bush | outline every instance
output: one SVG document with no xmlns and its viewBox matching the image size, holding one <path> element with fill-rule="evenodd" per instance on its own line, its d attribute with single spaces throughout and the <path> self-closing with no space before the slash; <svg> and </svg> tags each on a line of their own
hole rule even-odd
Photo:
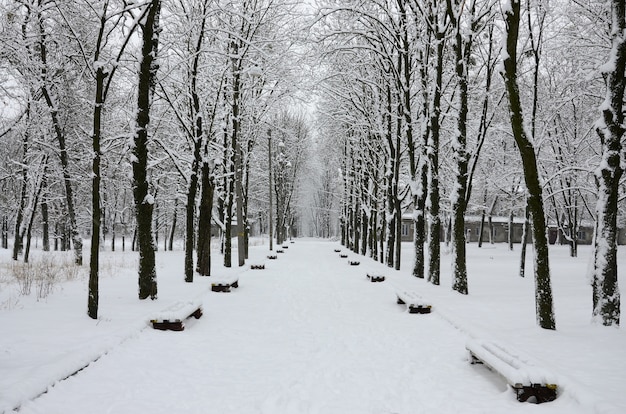
<svg viewBox="0 0 626 414">
<path fill-rule="evenodd" d="M 18 285 L 19 294 L 23 296 L 30 295 L 34 285 L 37 298 L 37 300 L 44 299 L 53 292 L 58 282 L 76 280 L 80 274 L 80 267 L 75 266 L 72 262 L 61 258 L 45 255 L 29 263 L 24 263 L 14 262 L 11 268 L 12 274 Z"/>
</svg>

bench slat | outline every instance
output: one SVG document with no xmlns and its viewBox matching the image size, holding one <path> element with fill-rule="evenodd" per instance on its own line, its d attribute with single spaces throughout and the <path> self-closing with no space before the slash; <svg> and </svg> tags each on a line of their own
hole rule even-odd
<svg viewBox="0 0 626 414">
<path fill-rule="evenodd" d="M 557 386 L 555 381 L 549 378 L 550 376 L 547 371 L 539 367 L 529 360 L 498 343 L 493 341 L 477 340 L 471 340 L 465 345 L 472 358 L 472 363 L 482 363 L 505 379 L 508 384 L 516 390 L 517 397 L 519 401 L 526 401 L 530 396 L 535 396 L 538 402 L 553 401 L 556 397 L 556 392 Z"/>
</svg>

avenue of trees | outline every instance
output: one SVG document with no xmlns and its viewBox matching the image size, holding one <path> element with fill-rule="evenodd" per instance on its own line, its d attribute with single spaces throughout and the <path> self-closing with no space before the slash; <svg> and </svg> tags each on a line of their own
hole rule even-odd
<svg viewBox="0 0 626 414">
<path fill-rule="evenodd" d="M 594 263 L 589 274 L 593 289 L 593 318 L 605 325 L 619 325 L 620 305 L 616 258 L 618 219 L 623 223 L 625 184 L 622 175 L 625 160 L 623 118 L 625 40 L 623 1 L 468 0 L 406 0 L 340 1 L 326 0 L 320 8 L 313 34 L 323 63 L 320 133 L 338 155 L 321 178 L 332 177 L 340 193 L 338 210 L 342 243 L 356 252 L 366 254 L 397 269 L 400 265 L 401 216 L 413 217 L 414 237 L 414 276 L 440 284 L 440 247 L 445 241 L 452 257 L 453 290 L 466 295 L 472 290 L 466 267 L 465 216 L 508 216 L 510 230 L 515 216 L 525 219 L 523 239 L 533 242 L 537 324 L 546 329 L 556 329 L 551 290 L 547 229 L 555 226 L 575 257 L 581 225 L 594 222 Z M 526 243 L 522 243 L 520 276 L 524 276 Z M 321 190 L 316 198 L 321 208 L 325 202 Z"/>
<path fill-rule="evenodd" d="M 289 0 L 7 0 L 0 2 L 0 206 L 3 249 L 13 237 L 13 259 L 27 262 L 34 233 L 41 237 L 44 250 L 72 250 L 76 266 L 83 266 L 83 239 L 90 239 L 88 315 L 98 318 L 99 252 L 105 247 L 139 251 L 138 298 L 157 298 L 155 250 L 172 249 L 178 239 L 185 252 L 184 281 L 211 275 L 212 263 L 228 267 L 245 265 L 251 228 L 270 235 L 270 249 L 297 232 L 323 237 L 338 237 L 349 249 L 400 269 L 403 216 L 413 217 L 413 275 L 439 286 L 441 248 L 446 245 L 452 257 L 453 291 L 471 295 L 471 277 L 466 270 L 466 217 L 504 216 L 524 219 L 524 236 L 533 246 L 537 325 L 555 330 L 547 232 L 554 227 L 576 257 L 581 226 L 594 222 L 594 256 L 589 278 L 593 288 L 593 319 L 606 326 L 619 325 L 620 313 L 617 260 L 618 227 L 624 227 L 625 163 L 623 111 L 626 59 L 626 21 L 623 0 L 320 0 L 305 3 Z M 520 275 L 525 276 L 526 243 L 520 243 Z M 220 247 L 212 248 L 212 236 L 218 233 Z M 480 244 L 488 230 L 481 224 Z M 312 102 L 317 105 L 315 120 L 311 115 Z"/>
<path fill-rule="evenodd" d="M 14 261 L 21 257 L 27 262 L 34 225 L 41 229 L 44 250 L 73 250 L 76 265 L 83 265 L 83 238 L 91 238 L 88 315 L 98 318 L 99 253 L 106 243 L 114 250 L 130 248 L 139 251 L 138 298 L 157 298 L 155 249 L 172 249 L 175 239 L 184 239 L 185 255 L 184 281 L 192 282 L 194 274 L 211 275 L 211 229 L 220 233 L 223 266 L 244 265 L 251 219 L 268 224 L 268 200 L 272 193 L 278 241 L 282 242 L 297 219 L 298 178 L 303 167 L 310 133 L 297 102 L 303 73 L 298 34 L 303 23 L 296 12 L 297 3 L 284 0 L 223 1 L 99 0 L 17 0 L 0 2 L 0 78 L 2 153 L 2 181 L 3 247 L 8 249 L 8 236 L 13 233 Z M 268 182 L 268 162 L 274 157 L 274 179 Z M 233 247 L 231 237 L 238 239 L 238 249 Z"/>
</svg>

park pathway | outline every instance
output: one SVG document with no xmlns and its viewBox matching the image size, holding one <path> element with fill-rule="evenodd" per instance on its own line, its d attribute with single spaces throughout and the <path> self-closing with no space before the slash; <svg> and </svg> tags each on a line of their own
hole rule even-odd
<svg viewBox="0 0 626 414">
<path fill-rule="evenodd" d="M 557 401 L 537 407 L 518 403 L 503 382 L 483 368 L 468 364 L 464 345 L 467 337 L 434 312 L 429 315 L 409 314 L 395 302 L 391 279 L 381 283 L 370 283 L 365 276 L 367 270 L 380 271 L 385 268 L 364 258 L 362 266 L 350 266 L 332 250 L 337 245 L 329 242 L 296 241 L 274 260 L 266 260 L 264 249 L 252 249 L 250 263 L 266 263 L 266 270 L 242 270 L 239 288 L 229 293 L 203 292 L 204 316 L 198 320 L 189 320 L 184 332 L 165 332 L 145 329 L 76 375 L 57 384 L 46 394 L 24 405 L 20 413 L 151 413 L 277 414 L 288 413 L 353 414 L 410 413 L 527 413 L 529 408 L 541 413 L 578 413 L 570 401 Z"/>
</svg>

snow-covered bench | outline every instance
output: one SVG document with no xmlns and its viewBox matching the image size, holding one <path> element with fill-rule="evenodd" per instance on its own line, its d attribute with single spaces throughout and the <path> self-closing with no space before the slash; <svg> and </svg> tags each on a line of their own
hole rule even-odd
<svg viewBox="0 0 626 414">
<path fill-rule="evenodd" d="M 348 261 L 349 265 L 353 266 L 357 266 L 361 264 L 359 263 L 361 262 L 357 261 L 350 260 Z"/>
<path fill-rule="evenodd" d="M 371 282 L 381 282 L 385 281 L 385 275 L 375 274 L 366 273 L 367 277 L 370 281 Z"/>
<path fill-rule="evenodd" d="M 268 255 L 267 258 L 271 260 L 273 260 L 277 259 L 277 255 Z"/>
<path fill-rule="evenodd" d="M 346 254 L 340 254 L 340 258 L 346 258 L 349 256 Z"/>
<path fill-rule="evenodd" d="M 470 354 L 470 363 L 475 364 L 483 364 L 496 373 L 503 377 L 516 393 L 517 401 L 524 402 L 533 396 L 537 403 L 547 402 L 555 400 L 557 396 L 557 388 L 556 381 L 543 369 L 537 366 L 531 361 L 519 355 L 514 351 L 497 342 L 481 340 L 471 340 L 465 345 Z"/>
<path fill-rule="evenodd" d="M 426 314 L 431 312 L 432 306 L 428 304 L 424 301 L 422 297 L 415 293 L 410 291 L 400 290 L 396 290 L 397 304 L 401 304 L 405 305 L 410 313 L 415 313 Z"/>
<path fill-rule="evenodd" d="M 265 264 L 251 264 L 250 268 L 253 269 L 260 270 L 265 269 Z"/>
<path fill-rule="evenodd" d="M 177 302 L 155 315 L 155 317 L 150 320 L 154 329 L 180 331 L 184 330 L 184 320 L 192 316 L 198 319 L 202 316 L 202 303 L 200 299 L 184 302 Z"/>
<path fill-rule="evenodd" d="M 231 276 L 225 276 L 216 278 L 212 281 L 211 286 L 211 290 L 214 292 L 230 292 L 230 287 L 238 288 L 238 275 L 233 275 Z"/>
</svg>

